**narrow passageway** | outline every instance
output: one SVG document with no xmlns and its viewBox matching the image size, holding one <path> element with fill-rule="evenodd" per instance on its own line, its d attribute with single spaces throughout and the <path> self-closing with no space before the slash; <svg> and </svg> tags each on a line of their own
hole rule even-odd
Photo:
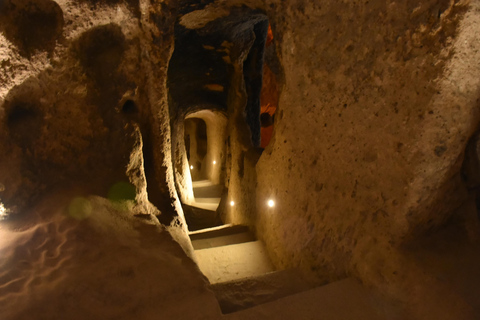
<svg viewBox="0 0 480 320">
<path fill-rule="evenodd" d="M 354 313 L 361 319 L 381 319 L 375 311 L 383 301 L 374 301 L 370 292 L 355 280 L 351 278 L 325 285 L 308 279 L 300 269 L 277 269 L 272 262 L 263 241 L 259 240 L 247 225 L 224 224 L 219 218 L 217 211 L 225 187 L 206 179 L 193 181 L 194 202 L 189 206 L 183 206 L 191 210 L 185 210 L 189 231 L 189 236 L 194 249 L 195 259 L 200 270 L 207 278 L 220 306 L 222 313 L 232 319 L 261 318 L 266 314 L 276 314 L 277 319 L 316 319 L 319 314 L 326 319 L 346 319 L 344 315 Z"/>
<path fill-rule="evenodd" d="M 192 183 L 193 187 L 194 197 L 195 199 L 192 205 L 193 206 L 207 210 L 216 211 L 220 202 L 223 186 L 215 184 L 209 180 L 199 180 Z"/>
<path fill-rule="evenodd" d="M 208 229 L 195 232 L 190 235 L 200 270 L 202 271 L 209 280 L 211 284 L 219 283 L 262 275 L 266 273 L 274 271 L 275 269 L 269 258 L 264 245 L 261 241 L 257 240 L 248 228 L 249 227 L 241 226 L 224 225 L 218 228 Z"/>
<path fill-rule="evenodd" d="M 169 88 L 177 114 L 175 124 L 177 129 L 175 159 L 178 169 L 176 173 L 178 191 L 182 198 L 183 208 L 198 267 L 208 279 L 218 299 L 223 312 L 228 313 L 270 301 L 311 288 L 297 270 L 278 271 L 272 262 L 263 241 L 256 237 L 252 223 L 236 218 L 253 216 L 255 209 L 251 206 L 244 206 L 253 190 L 241 190 L 237 188 L 245 182 L 241 178 L 249 176 L 249 159 L 245 151 L 266 146 L 270 139 L 278 92 L 273 71 L 268 74 L 267 90 L 262 93 L 263 77 L 263 66 L 269 61 L 272 67 L 275 54 L 273 46 L 265 53 L 269 24 L 266 16 L 258 12 L 244 12 L 240 10 L 229 17 L 217 21 L 211 33 L 198 33 L 182 26 L 176 26 L 176 48 L 170 61 L 169 76 Z M 270 136 L 263 135 L 264 144 L 261 144 L 261 112 L 271 115 L 269 123 L 263 122 L 264 127 L 269 130 Z M 231 99 L 231 92 L 241 92 L 241 96 Z M 235 224 L 224 224 L 235 220 Z M 232 28 L 233 24 L 242 28 Z"/>
<path fill-rule="evenodd" d="M 193 246 L 198 267 L 207 278 L 212 286 L 223 312 L 228 313 L 247 308 L 265 302 L 274 300 L 280 297 L 310 288 L 305 280 L 295 281 L 293 285 L 284 285 L 288 280 L 282 278 L 271 261 L 263 242 L 257 239 L 248 226 L 226 224 L 210 227 L 220 222 L 216 211 L 220 202 L 224 186 L 215 184 L 209 180 L 199 180 L 192 183 L 195 199 L 191 206 L 184 206 L 192 210 L 186 211 L 186 216 L 190 231 L 189 235 Z M 302 279 L 298 275 L 295 279 Z"/>
<path fill-rule="evenodd" d="M 273 33 L 266 15 L 258 11 L 239 8 L 226 17 L 213 21 L 201 32 L 184 23 L 175 27 L 175 49 L 169 64 L 168 83 L 171 102 L 175 149 L 172 153 L 176 169 L 175 174 L 177 189 L 182 205 L 197 266 L 207 279 L 218 301 L 223 314 L 240 319 L 252 318 L 268 319 L 265 314 L 275 315 L 274 319 L 318 319 L 317 314 L 323 314 L 326 319 L 347 319 L 332 316 L 343 313 L 336 309 L 345 307 L 362 319 L 377 319 L 360 284 L 351 278 L 324 287 L 325 282 L 307 278 L 305 269 L 279 269 L 283 263 L 271 260 L 272 247 L 267 248 L 257 226 L 258 218 L 266 213 L 274 213 L 274 201 L 268 195 L 265 206 L 259 206 L 257 198 L 257 164 L 264 150 L 274 139 L 275 116 L 278 107 L 282 71 L 273 41 Z M 324 297 L 335 297 L 334 303 Z M 304 308 L 307 300 L 312 307 Z M 278 112 L 279 120 L 284 113 Z"/>
<path fill-rule="evenodd" d="M 300 270 L 296 269 L 279 270 L 273 265 L 263 242 L 257 238 L 247 225 L 222 224 L 216 212 L 222 196 L 223 186 L 215 184 L 208 180 L 193 181 L 193 188 L 195 199 L 186 215 L 190 230 L 189 235 L 194 251 L 197 264 L 202 273 L 206 276 L 217 299 L 223 314 L 236 319 L 243 319 L 247 317 L 258 317 L 266 312 L 277 314 L 279 319 L 287 319 L 292 316 L 292 310 L 302 310 L 301 319 L 316 317 L 319 312 L 329 317 L 339 314 L 338 307 L 342 305 L 349 306 L 349 313 L 353 310 L 366 319 L 379 319 L 368 300 L 368 293 L 352 278 L 326 286 L 320 286 L 306 278 Z M 315 302 L 313 308 L 304 308 L 304 301 Z M 334 296 L 335 306 L 330 306 L 332 301 L 324 298 Z"/>
<path fill-rule="evenodd" d="M 223 314 L 230 319 L 245 319 L 249 318 L 262 319 L 267 315 L 275 315 L 275 319 L 348 319 L 348 315 L 355 314 L 356 319 L 382 319 L 375 310 L 379 308 L 386 308 L 382 300 L 374 301 L 372 294 L 355 279 L 349 278 L 326 285 L 321 285 L 306 278 L 301 270 L 295 269 L 277 270 L 270 260 L 263 241 L 258 240 L 247 226 L 225 224 L 220 226 L 189 232 L 198 267 L 210 282 L 210 289 L 214 292 Z"/>
<path fill-rule="evenodd" d="M 209 180 L 193 181 L 195 200 L 191 205 L 192 211 L 198 213 L 203 219 L 197 217 L 195 226 L 196 231 L 191 231 L 190 236 L 199 267 L 212 284 L 224 282 L 262 275 L 275 270 L 266 251 L 264 244 L 256 238 L 247 226 L 224 224 L 210 228 L 208 227 L 219 221 L 216 214 L 224 186 L 214 184 Z M 201 223 L 205 224 L 201 229 Z"/>
</svg>

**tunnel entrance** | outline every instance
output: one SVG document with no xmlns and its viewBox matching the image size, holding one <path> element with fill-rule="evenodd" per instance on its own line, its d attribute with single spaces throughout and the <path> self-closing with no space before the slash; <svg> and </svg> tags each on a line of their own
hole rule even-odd
<svg viewBox="0 0 480 320">
<path fill-rule="evenodd" d="M 255 165 L 261 154 L 261 148 L 267 145 L 271 138 L 278 96 L 275 68 L 276 55 L 272 44 L 273 38 L 268 19 L 264 12 L 246 7 L 230 7 L 227 16 L 209 16 L 212 12 L 197 4 L 180 13 L 180 18 L 175 27 L 175 48 L 168 68 L 168 82 L 173 137 L 176 186 L 182 200 L 182 207 L 199 268 L 212 283 L 222 283 L 249 277 L 262 276 L 275 270 L 263 244 L 250 229 L 255 213 Z M 193 190 L 192 199 L 188 197 L 189 190 Z M 203 16 L 201 24 L 198 20 L 199 15 Z M 222 308 L 224 312 L 232 311 Z"/>
<path fill-rule="evenodd" d="M 167 83 L 169 90 L 169 103 L 171 115 L 173 154 L 177 192 L 180 196 L 185 218 L 190 232 L 227 223 L 240 224 L 250 224 L 255 214 L 255 166 L 263 150 L 271 141 L 278 102 L 278 90 L 277 80 L 281 69 L 275 49 L 272 30 L 268 18 L 264 12 L 246 7 L 231 7 L 227 16 L 206 17 L 203 23 L 198 23 L 197 15 L 211 13 L 200 5 L 183 9 L 175 26 L 175 48 L 169 63 Z"/>
<path fill-rule="evenodd" d="M 194 181 L 206 178 L 205 170 L 202 171 L 204 159 L 207 153 L 208 142 L 207 133 L 207 127 L 205 121 L 199 118 L 187 118 L 184 125 L 185 131 L 184 136 L 186 153 L 192 179 Z"/>
<path fill-rule="evenodd" d="M 231 147 L 242 144 L 241 148 L 259 148 L 261 144 L 261 100 L 265 51 L 269 26 L 268 18 L 263 12 L 245 7 L 233 7 L 228 16 L 214 18 L 205 24 L 198 25 L 194 18 L 190 22 L 188 18 L 192 8 L 185 9 L 175 27 L 175 49 L 169 63 L 167 83 L 170 96 L 169 104 L 172 117 L 172 131 L 177 137 L 172 137 L 174 148 L 173 155 L 177 190 L 185 206 L 199 205 L 197 199 L 206 195 L 199 195 L 199 186 L 209 184 L 210 190 L 217 190 L 208 197 L 220 200 L 228 197 L 229 176 L 233 165 L 240 163 L 236 158 L 238 153 L 233 154 Z M 194 228 L 188 220 L 189 211 L 187 207 L 185 214 L 190 231 Z M 241 132 L 242 138 L 236 133 L 232 135 L 233 130 Z M 243 83 L 238 82 L 233 79 L 242 79 Z M 203 9 L 196 7 L 197 13 Z"/>
<path fill-rule="evenodd" d="M 189 230 L 191 231 L 219 225 L 223 223 L 217 211 L 224 189 L 226 143 L 225 142 L 226 136 L 227 118 L 223 112 L 208 110 L 205 109 L 188 114 L 184 122 L 184 139 L 186 155 L 191 181 L 191 186 L 194 198 L 190 201 L 183 201 L 183 205 L 185 215 Z"/>
</svg>

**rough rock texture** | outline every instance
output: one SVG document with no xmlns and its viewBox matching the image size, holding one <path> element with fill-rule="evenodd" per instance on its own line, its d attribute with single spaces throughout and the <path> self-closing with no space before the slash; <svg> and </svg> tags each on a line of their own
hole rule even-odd
<svg viewBox="0 0 480 320">
<path fill-rule="evenodd" d="M 478 277 L 479 206 L 478 129 L 480 118 L 480 0 L 379 1 L 249 0 L 222 1 L 72 0 L 5 0 L 0 5 L 0 217 L 6 209 L 20 229 L 30 227 L 26 214 L 42 216 L 49 210 L 32 211 L 45 196 L 66 188 L 77 195 L 95 194 L 118 200 L 136 200 L 137 205 L 126 214 L 125 221 L 135 225 L 132 213 L 148 219 L 155 215 L 188 254 L 192 250 L 178 194 L 186 204 L 192 197 L 184 137 L 184 120 L 189 114 L 211 112 L 222 116 L 205 118 L 210 144 L 206 151 L 205 175 L 226 186 L 219 209 L 225 222 L 250 225 L 265 243 L 276 268 L 298 267 L 328 282 L 351 275 L 403 304 L 413 319 L 479 319 L 480 302 L 474 293 Z M 264 52 L 280 92 L 272 140 L 262 154 L 259 148 L 259 104 Z M 2 273 L 1 289 L 6 291 L 7 303 L 17 308 L 15 293 L 31 286 Z M 158 245 L 173 258 L 190 263 L 169 238 Z M 50 242 L 46 229 L 71 223 L 58 215 L 57 224 L 39 220 L 40 238 Z M 195 274 L 189 302 L 204 285 L 190 265 L 179 281 L 189 281 L 187 274 Z M 20 270 L 22 258 L 13 254 L 4 269 Z M 274 43 L 264 51 L 268 17 L 273 33 Z M 219 171 L 208 169 L 214 154 L 222 153 Z M 44 301 L 32 299 L 24 310 L 33 310 Z M 112 226 L 104 212 L 96 226 Z M 160 272 L 172 272 L 179 264 L 172 263 Z M 112 233 L 94 233 L 98 242 Z M 109 293 L 96 294 L 108 304 Z M 266 205 L 269 198 L 276 202 L 274 208 Z M 144 246 L 127 246 L 129 252 Z M 38 268 L 31 273 L 37 276 L 44 269 Z M 217 312 L 208 307 L 210 319 Z M 118 310 L 101 318 L 117 316 Z M 171 290 L 173 296 L 187 292 Z M 123 250 L 117 242 L 112 250 Z M 154 235 L 146 240 L 153 246 Z"/>
<path fill-rule="evenodd" d="M 0 266 L 0 310 L 3 320 L 39 319 L 219 319 L 221 314 L 213 293 L 206 288 L 206 282 L 194 262 L 185 255 L 181 248 L 157 221 L 153 215 L 132 215 L 136 210 L 131 203 L 114 203 L 99 197 L 76 198 L 55 194 L 36 207 L 39 216 L 31 215 L 20 221 L 3 222 L 0 228 L 2 239 L 0 246 L 1 259 Z"/>
<path fill-rule="evenodd" d="M 2 2 L 0 8 L 0 139 L 0 207 L 2 219 L 6 212 L 13 219 L 24 219 L 44 196 L 64 189 L 75 189 L 78 195 L 94 194 L 117 199 L 136 200 L 144 214 L 154 214 L 163 223 L 188 254 L 192 252 L 180 203 L 176 195 L 171 157 L 171 146 L 166 81 L 167 67 L 173 44 L 173 23 L 176 3 L 165 2 L 152 4 L 146 1 L 77 1 L 13 0 Z"/>
<path fill-rule="evenodd" d="M 470 5 L 457 1 L 414 1 L 400 2 L 386 1 L 337 2 L 295 1 L 286 2 L 267 1 L 268 14 L 273 27 L 277 49 L 285 75 L 273 140 L 263 154 L 257 166 L 258 185 L 257 189 L 258 231 L 269 247 L 276 264 L 283 267 L 300 265 L 317 273 L 337 277 L 353 273 L 367 282 L 390 288 L 402 287 L 402 298 L 412 301 L 426 295 L 432 296 L 421 311 L 416 310 L 416 317 L 426 317 L 428 309 L 432 318 L 471 318 L 470 309 L 459 297 L 451 297 L 446 307 L 433 307 L 451 293 L 418 269 L 415 262 L 409 261 L 395 249 L 430 230 L 437 229 L 458 213 L 457 208 L 469 198 L 459 173 L 468 139 L 478 127 L 480 84 L 478 74 L 480 69 L 479 42 L 479 1 L 471 1 Z M 265 206 L 265 199 L 275 198 L 276 206 L 270 209 Z M 420 307 L 411 302 L 412 309 Z"/>
<path fill-rule="evenodd" d="M 175 192 L 172 169 L 169 165 L 171 152 L 168 110 L 166 95 L 166 67 L 173 42 L 171 18 L 172 12 L 166 2 L 153 7 L 143 2 L 129 1 L 115 1 L 104 3 L 93 1 L 66 2 L 13 0 L 1 3 L 2 38 L 0 53 L 2 61 L 0 108 L 2 138 L 1 143 L 0 180 L 5 189 L 0 196 L 10 213 L 18 212 L 32 204 L 48 189 L 83 184 L 95 194 L 106 195 L 110 187 L 120 181 L 135 183 L 139 192 L 147 186 L 150 199 L 163 213 L 162 218 L 167 225 L 181 210 Z M 143 167 L 128 171 L 137 173 L 127 178 L 126 169 L 129 164 L 132 150 L 141 143 L 146 161 L 136 162 Z M 149 183 L 142 182 L 144 170 Z"/>
</svg>

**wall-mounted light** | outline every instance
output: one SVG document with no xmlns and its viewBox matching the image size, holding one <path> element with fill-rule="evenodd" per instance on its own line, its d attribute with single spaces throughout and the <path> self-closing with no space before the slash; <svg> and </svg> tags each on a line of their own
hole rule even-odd
<svg viewBox="0 0 480 320">
<path fill-rule="evenodd" d="M 232 208 L 235 204 L 236 203 L 232 200 L 231 202 L 230 200 L 230 206 L 232 206 Z"/>
<path fill-rule="evenodd" d="M 270 199 L 269 201 L 268 199 L 267 205 L 270 207 L 274 207 L 275 206 L 275 202 L 274 201 Z"/>
<path fill-rule="evenodd" d="M 192 171 L 194 169 L 193 165 L 191 165 L 190 168 Z"/>
<path fill-rule="evenodd" d="M 213 162 L 214 166 L 216 163 L 215 159 Z"/>
</svg>

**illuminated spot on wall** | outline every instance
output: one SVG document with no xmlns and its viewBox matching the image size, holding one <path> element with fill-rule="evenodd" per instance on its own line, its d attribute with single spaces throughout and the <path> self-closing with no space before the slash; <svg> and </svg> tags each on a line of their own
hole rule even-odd
<svg viewBox="0 0 480 320">
<path fill-rule="evenodd" d="M 3 203 L 0 202 L 0 220 L 5 220 L 8 216 L 8 210 L 4 207 Z"/>
</svg>

